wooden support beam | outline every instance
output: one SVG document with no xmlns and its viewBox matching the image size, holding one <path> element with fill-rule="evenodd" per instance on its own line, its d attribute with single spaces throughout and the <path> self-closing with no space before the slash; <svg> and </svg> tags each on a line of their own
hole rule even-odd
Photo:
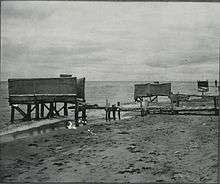
<svg viewBox="0 0 220 184">
<path fill-rule="evenodd" d="M 116 115 L 115 117 L 116 113 L 116 106 L 114 105 L 112 105 L 112 108 L 113 120 L 116 120 Z"/>
<path fill-rule="evenodd" d="M 120 102 L 117 102 L 118 110 L 118 115 L 119 121 L 121 119 L 120 112 Z"/>
<path fill-rule="evenodd" d="M 17 111 L 25 118 L 26 118 L 26 113 L 21 109 L 17 106 L 14 106 Z"/>
<path fill-rule="evenodd" d="M 27 114 L 21 109 L 17 106 L 14 106 L 14 109 L 18 111 L 23 117 L 24 120 L 26 120 L 27 116 Z"/>
<path fill-rule="evenodd" d="M 64 109 L 64 116 L 68 116 L 68 111 L 67 104 L 68 103 L 64 102 L 64 107 L 63 105 Z"/>
<path fill-rule="evenodd" d="M 59 111 L 57 109 L 57 105 L 55 101 L 54 104 L 53 112 L 55 112 L 52 114 L 56 115 L 55 114 L 58 116 L 60 116 Z"/>
<path fill-rule="evenodd" d="M 150 102 L 152 102 L 156 100 L 157 98 L 158 100 L 158 96 L 155 96 L 152 100 L 150 96 Z"/>
<path fill-rule="evenodd" d="M 214 103 L 215 114 L 218 115 L 217 104 L 217 98 L 215 97 L 213 97 Z"/>
<path fill-rule="evenodd" d="M 27 104 L 27 120 L 30 121 L 31 119 L 31 104 Z"/>
<path fill-rule="evenodd" d="M 36 103 L 35 106 L 36 107 L 35 110 L 35 118 L 38 119 L 39 119 L 39 103 Z"/>
<path fill-rule="evenodd" d="M 41 103 L 41 118 L 45 117 L 44 116 L 44 103 Z"/>
<path fill-rule="evenodd" d="M 50 103 L 49 111 L 47 115 L 47 118 L 49 118 L 53 117 L 53 102 Z"/>
<path fill-rule="evenodd" d="M 105 121 L 108 121 L 108 116 L 107 107 L 105 110 Z"/>
<path fill-rule="evenodd" d="M 142 118 L 144 115 L 144 111 L 142 101 L 140 101 L 141 114 Z"/>
<path fill-rule="evenodd" d="M 33 109 L 32 107 L 31 112 L 37 107 L 35 106 L 33 106 Z"/>
<path fill-rule="evenodd" d="M 58 110 L 54 108 L 54 111 L 57 116 L 60 116 L 59 111 L 56 111 Z"/>
<path fill-rule="evenodd" d="M 106 110 L 106 123 L 109 119 L 109 109 L 108 105 L 109 107 L 108 99 L 106 99 L 105 112 Z"/>
<path fill-rule="evenodd" d="M 179 107 L 180 103 L 180 98 L 178 94 L 177 93 L 177 97 L 176 101 L 177 99 L 176 106 Z"/>
<path fill-rule="evenodd" d="M 57 111 L 59 112 L 64 109 L 64 106 L 63 106 Z"/>
<path fill-rule="evenodd" d="M 79 126 L 79 121 L 78 123 L 79 117 L 78 119 L 79 113 L 78 115 L 79 111 L 79 104 L 77 100 L 76 99 L 75 106 L 75 125 L 78 126 Z"/>
<path fill-rule="evenodd" d="M 86 120 L 86 116 L 87 118 L 86 113 L 86 105 L 83 105 L 82 108 L 82 119 L 85 123 Z"/>
<path fill-rule="evenodd" d="M 11 105 L 11 120 L 12 124 L 14 121 L 14 117 L 15 109 L 14 105 Z"/>
<path fill-rule="evenodd" d="M 108 121 L 112 120 L 111 119 L 111 112 L 109 107 L 108 110 L 108 116 L 107 114 L 108 118 Z"/>
</svg>

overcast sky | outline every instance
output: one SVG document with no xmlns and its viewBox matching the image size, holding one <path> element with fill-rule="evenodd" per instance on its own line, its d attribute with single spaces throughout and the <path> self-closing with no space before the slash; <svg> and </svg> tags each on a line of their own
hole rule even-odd
<svg viewBox="0 0 220 184">
<path fill-rule="evenodd" d="M 58 77 L 60 73 L 70 73 L 78 77 L 86 76 L 86 80 L 108 80 L 112 81 L 129 80 L 182 80 L 186 81 L 204 79 L 214 80 L 219 78 L 219 70 L 218 51 L 220 36 L 220 3 L 178 3 L 146 2 L 130 2 L 126 3 L 112 2 L 66 2 L 48 1 L 42 2 L 36 1 L 30 2 L 9 2 L 3 1 L 1 9 L 1 79 L 5 80 L 16 77 Z"/>
</svg>

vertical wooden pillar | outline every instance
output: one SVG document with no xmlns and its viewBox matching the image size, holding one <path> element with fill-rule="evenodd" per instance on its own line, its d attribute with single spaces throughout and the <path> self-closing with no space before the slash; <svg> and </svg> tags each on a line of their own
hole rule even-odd
<svg viewBox="0 0 220 184">
<path fill-rule="evenodd" d="M 113 116 L 113 120 L 116 120 L 116 115 L 115 117 L 116 111 L 116 106 L 114 105 L 112 105 L 112 110 Z"/>
<path fill-rule="evenodd" d="M 85 123 L 86 119 L 86 105 L 83 105 L 82 108 L 82 119 Z"/>
<path fill-rule="evenodd" d="M 77 100 L 76 99 L 75 106 L 75 125 L 78 126 L 79 126 L 79 121 L 78 123 L 79 117 L 78 119 L 79 108 L 79 104 Z"/>
<path fill-rule="evenodd" d="M 106 123 L 108 120 L 108 109 L 109 111 L 108 104 L 108 99 L 106 99 L 105 111 L 106 113 Z"/>
<path fill-rule="evenodd" d="M 177 94 L 176 98 L 177 102 L 176 101 L 176 106 L 179 107 L 180 103 L 180 98 L 178 94 Z"/>
<path fill-rule="evenodd" d="M 44 103 L 41 103 L 41 116 L 43 119 L 44 115 Z"/>
<path fill-rule="evenodd" d="M 39 103 L 36 103 L 35 106 L 35 118 L 38 119 L 39 119 Z"/>
<path fill-rule="evenodd" d="M 144 115 L 144 111 L 143 107 L 142 100 L 140 102 L 141 114 L 142 118 Z"/>
<path fill-rule="evenodd" d="M 109 106 L 108 108 L 108 121 L 112 120 L 111 119 L 111 110 Z"/>
<path fill-rule="evenodd" d="M 213 97 L 214 103 L 215 115 L 218 115 L 217 106 L 217 98 L 215 97 Z"/>
<path fill-rule="evenodd" d="M 68 115 L 67 102 L 64 102 L 64 116 L 68 116 Z"/>
<path fill-rule="evenodd" d="M 31 104 L 27 104 L 27 120 L 30 121 L 31 119 Z"/>
<path fill-rule="evenodd" d="M 14 118 L 15 108 L 12 104 L 11 107 L 11 122 L 13 123 L 14 122 Z"/>
<path fill-rule="evenodd" d="M 105 115 L 106 123 L 108 120 L 108 108 L 106 106 L 105 110 L 106 114 Z"/>
<path fill-rule="evenodd" d="M 143 114 L 146 115 L 148 114 L 149 107 L 149 103 L 151 103 L 147 100 L 144 101 Z"/>
<path fill-rule="evenodd" d="M 49 113 L 49 118 L 53 117 L 53 102 L 50 102 Z"/>
<path fill-rule="evenodd" d="M 171 99 L 171 114 L 174 114 L 174 108 L 173 99 Z"/>
<path fill-rule="evenodd" d="M 120 102 L 117 102 L 118 111 L 118 115 L 119 121 L 121 119 L 120 116 Z"/>
<path fill-rule="evenodd" d="M 54 109 L 56 112 L 57 108 L 57 104 L 58 103 L 54 102 Z"/>
</svg>

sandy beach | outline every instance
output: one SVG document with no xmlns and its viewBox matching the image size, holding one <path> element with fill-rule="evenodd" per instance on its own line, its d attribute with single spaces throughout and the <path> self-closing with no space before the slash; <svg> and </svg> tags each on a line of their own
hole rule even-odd
<svg viewBox="0 0 220 184">
<path fill-rule="evenodd" d="M 1 144 L 0 163 L 0 178 L 1 182 L 86 182 L 193 182 L 212 183 L 217 182 L 217 138 L 218 140 L 217 128 L 218 116 L 195 116 L 155 115 L 151 114 L 141 118 L 138 113 L 134 113 L 127 114 L 133 117 L 128 119 L 105 122 L 104 119 L 92 120 L 85 126 L 74 129 L 66 129 L 55 131 L 39 136 L 31 137 Z"/>
</svg>

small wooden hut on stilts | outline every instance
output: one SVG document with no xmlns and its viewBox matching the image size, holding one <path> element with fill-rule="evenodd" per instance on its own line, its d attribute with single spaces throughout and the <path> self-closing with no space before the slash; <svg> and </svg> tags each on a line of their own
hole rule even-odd
<svg viewBox="0 0 220 184">
<path fill-rule="evenodd" d="M 63 115 L 68 117 L 68 104 L 75 104 L 75 119 L 76 127 L 79 123 L 79 118 L 82 118 L 85 123 L 86 119 L 86 113 L 85 104 L 83 107 L 82 103 L 85 103 L 85 78 L 78 79 L 75 77 L 63 77 L 59 78 L 39 78 L 17 79 L 9 79 L 8 82 L 9 100 L 9 104 L 11 107 L 11 122 L 14 122 L 15 111 L 19 112 L 23 116 L 23 120 L 32 120 L 32 112 L 35 111 L 35 119 L 37 120 L 43 118 L 52 118 L 56 116 L 60 116 L 60 113 L 63 109 Z M 80 107 L 83 115 L 79 117 Z M 63 104 L 59 109 L 57 104 Z M 21 107 L 22 106 L 26 106 L 26 111 Z"/>
</svg>

